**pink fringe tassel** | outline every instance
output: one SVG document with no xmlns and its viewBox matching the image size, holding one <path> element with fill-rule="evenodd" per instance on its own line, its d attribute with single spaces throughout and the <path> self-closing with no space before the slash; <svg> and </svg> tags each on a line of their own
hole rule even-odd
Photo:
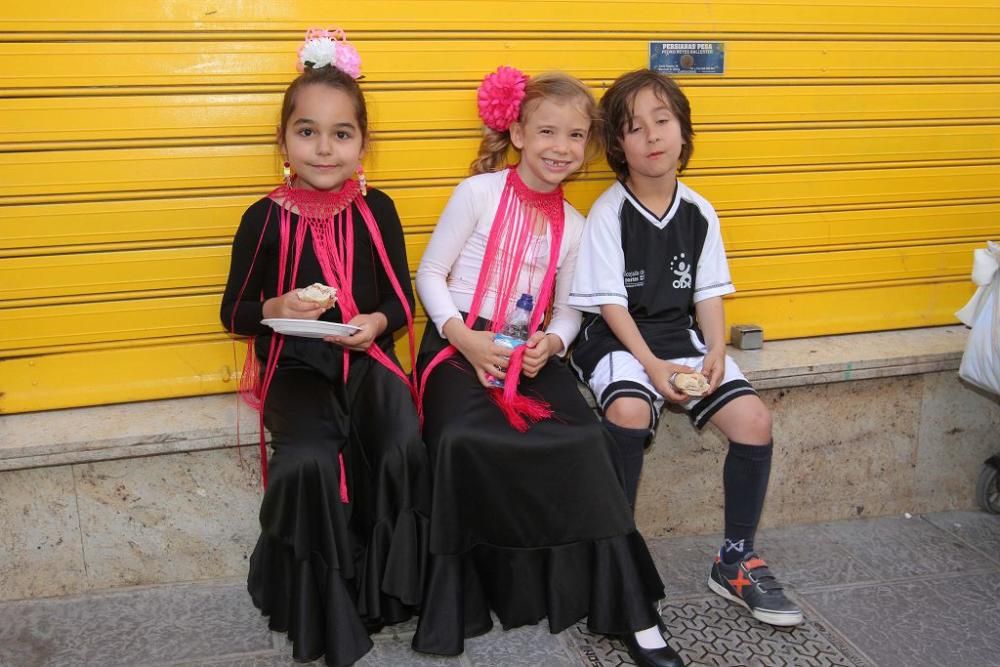
<svg viewBox="0 0 1000 667">
<path fill-rule="evenodd" d="M 500 389 L 490 389 L 489 394 L 492 401 L 496 404 L 512 427 L 520 432 L 525 432 L 533 424 L 549 418 L 553 415 L 553 410 L 548 402 L 526 396 L 520 393 L 515 393 L 513 399 L 507 399 Z"/>
<path fill-rule="evenodd" d="M 479 315 L 487 291 L 491 286 L 495 291 L 494 309 L 490 318 L 493 332 L 499 331 L 507 316 L 517 281 L 526 260 L 536 216 L 542 214 L 551 233 L 549 259 L 529 325 L 529 334 L 534 334 L 539 328 L 554 291 L 556 272 L 564 228 L 564 214 L 561 189 L 550 201 L 554 206 L 547 210 L 529 203 L 529 198 L 534 195 L 520 179 L 515 168 L 511 166 L 484 252 L 484 258 L 465 325 L 471 328 Z M 490 397 L 501 410 L 512 427 L 522 433 L 534 423 L 552 416 L 550 404 L 540 400 L 526 397 L 518 392 L 524 347 L 514 350 L 509 362 L 503 392 L 491 390 Z M 418 382 L 417 403 L 419 422 L 423 426 L 423 400 L 427 379 L 436 366 L 456 353 L 456 349 L 449 344 L 437 354 L 425 368 Z"/>
</svg>

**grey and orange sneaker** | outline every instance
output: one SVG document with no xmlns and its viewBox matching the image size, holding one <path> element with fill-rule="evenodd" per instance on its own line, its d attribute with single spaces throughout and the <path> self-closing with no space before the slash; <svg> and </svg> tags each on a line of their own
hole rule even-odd
<svg viewBox="0 0 1000 667">
<path fill-rule="evenodd" d="M 709 577 L 708 585 L 711 590 L 725 599 L 735 602 L 749 609 L 753 616 L 760 621 L 774 626 L 793 626 L 802 623 L 803 619 L 802 611 L 784 595 L 783 588 L 766 564 L 755 552 L 749 552 L 738 563 L 726 564 L 717 555 Z"/>
</svg>

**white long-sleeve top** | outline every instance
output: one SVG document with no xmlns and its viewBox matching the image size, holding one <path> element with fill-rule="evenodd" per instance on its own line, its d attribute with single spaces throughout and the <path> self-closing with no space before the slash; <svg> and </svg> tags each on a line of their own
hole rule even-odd
<svg viewBox="0 0 1000 667">
<path fill-rule="evenodd" d="M 416 277 L 416 289 L 429 317 L 444 338 L 443 327 L 448 320 L 469 311 L 485 253 L 485 249 L 507 177 L 507 169 L 499 172 L 476 175 L 461 182 L 456 188 L 441 215 L 421 260 Z M 584 225 L 584 217 L 568 203 L 564 201 L 565 227 L 558 260 L 552 318 L 545 331 L 558 336 L 563 341 L 563 355 L 575 338 L 582 320 L 582 314 L 567 304 Z M 530 293 L 538 301 L 539 289 L 548 265 L 552 230 L 547 226 L 544 237 L 539 235 L 529 247 L 528 256 L 521 270 L 507 312 L 521 293 Z M 492 318 L 497 287 L 491 284 L 487 290 L 478 316 Z"/>
</svg>

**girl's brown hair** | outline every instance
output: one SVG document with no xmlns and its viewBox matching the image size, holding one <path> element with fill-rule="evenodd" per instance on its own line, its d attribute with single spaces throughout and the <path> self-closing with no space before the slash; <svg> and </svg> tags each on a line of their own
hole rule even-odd
<svg viewBox="0 0 1000 667">
<path fill-rule="evenodd" d="M 675 81 L 670 78 L 647 69 L 641 69 L 622 75 L 615 80 L 601 99 L 600 105 L 604 118 L 605 153 L 608 162 L 618 178 L 623 181 L 630 175 L 623 145 L 624 132 L 633 124 L 635 99 L 640 90 L 650 88 L 659 100 L 667 103 L 680 125 L 683 144 L 679 158 L 678 172 L 682 172 L 686 167 L 693 153 L 693 140 L 694 134 L 689 101 Z"/>
<path fill-rule="evenodd" d="M 524 122 L 526 117 L 542 100 L 551 99 L 562 102 L 571 101 L 579 103 L 581 111 L 590 121 L 585 161 L 591 160 L 600 153 L 602 146 L 602 133 L 600 129 L 600 112 L 596 101 L 590 90 L 576 78 L 560 72 L 552 72 L 530 77 L 525 86 L 525 96 L 521 104 L 518 122 Z M 499 171 L 507 166 L 507 154 L 511 144 L 510 130 L 500 132 L 485 127 L 477 158 L 470 165 L 471 174 L 476 174 Z"/>
<path fill-rule="evenodd" d="M 279 144 L 283 144 L 288 121 L 295 109 L 295 101 L 297 93 L 301 88 L 316 84 L 322 84 L 346 93 L 354 103 L 357 122 L 363 138 L 363 145 L 367 146 L 369 140 L 367 107 L 364 96 L 357 81 L 346 73 L 332 66 L 328 66 L 315 69 L 307 69 L 294 80 L 286 89 L 283 99 L 278 130 L 278 138 Z"/>
</svg>

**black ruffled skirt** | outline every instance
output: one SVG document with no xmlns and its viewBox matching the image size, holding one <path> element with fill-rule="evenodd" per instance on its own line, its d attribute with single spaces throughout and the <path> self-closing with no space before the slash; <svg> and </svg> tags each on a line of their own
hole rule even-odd
<svg viewBox="0 0 1000 667">
<path fill-rule="evenodd" d="M 547 619 L 551 632 L 559 632 L 586 616 L 591 631 L 616 635 L 650 627 L 656 623 L 654 601 L 663 597 L 663 585 L 642 536 L 636 531 L 621 482 L 618 450 L 581 395 L 573 375 L 561 360 L 553 358 L 535 379 L 521 378 L 521 391 L 546 399 L 556 415 L 532 426 L 524 434 L 513 429 L 479 383 L 470 365 L 459 354 L 435 368 L 426 386 L 424 435 L 434 476 L 429 563 L 423 610 L 412 646 L 418 651 L 446 655 L 462 653 L 465 638 L 485 633 L 492 627 L 491 609 L 506 629 Z M 424 363 L 445 344 L 432 326 L 427 327 L 419 360 Z"/>
<path fill-rule="evenodd" d="M 304 365 L 279 365 L 270 388 L 263 417 L 272 439 L 268 486 L 260 508 L 261 535 L 251 557 L 248 589 L 255 605 L 268 617 L 270 629 L 288 633 L 295 660 L 308 661 L 324 656 L 328 665 L 352 665 L 372 647 L 369 631 L 408 619 L 419 609 L 424 583 L 428 535 L 429 480 L 426 451 L 420 439 L 413 402 L 405 383 L 368 356 L 359 357 L 352 364 L 347 387 Z M 344 450 L 350 503 L 341 503 L 339 451 Z"/>
</svg>

